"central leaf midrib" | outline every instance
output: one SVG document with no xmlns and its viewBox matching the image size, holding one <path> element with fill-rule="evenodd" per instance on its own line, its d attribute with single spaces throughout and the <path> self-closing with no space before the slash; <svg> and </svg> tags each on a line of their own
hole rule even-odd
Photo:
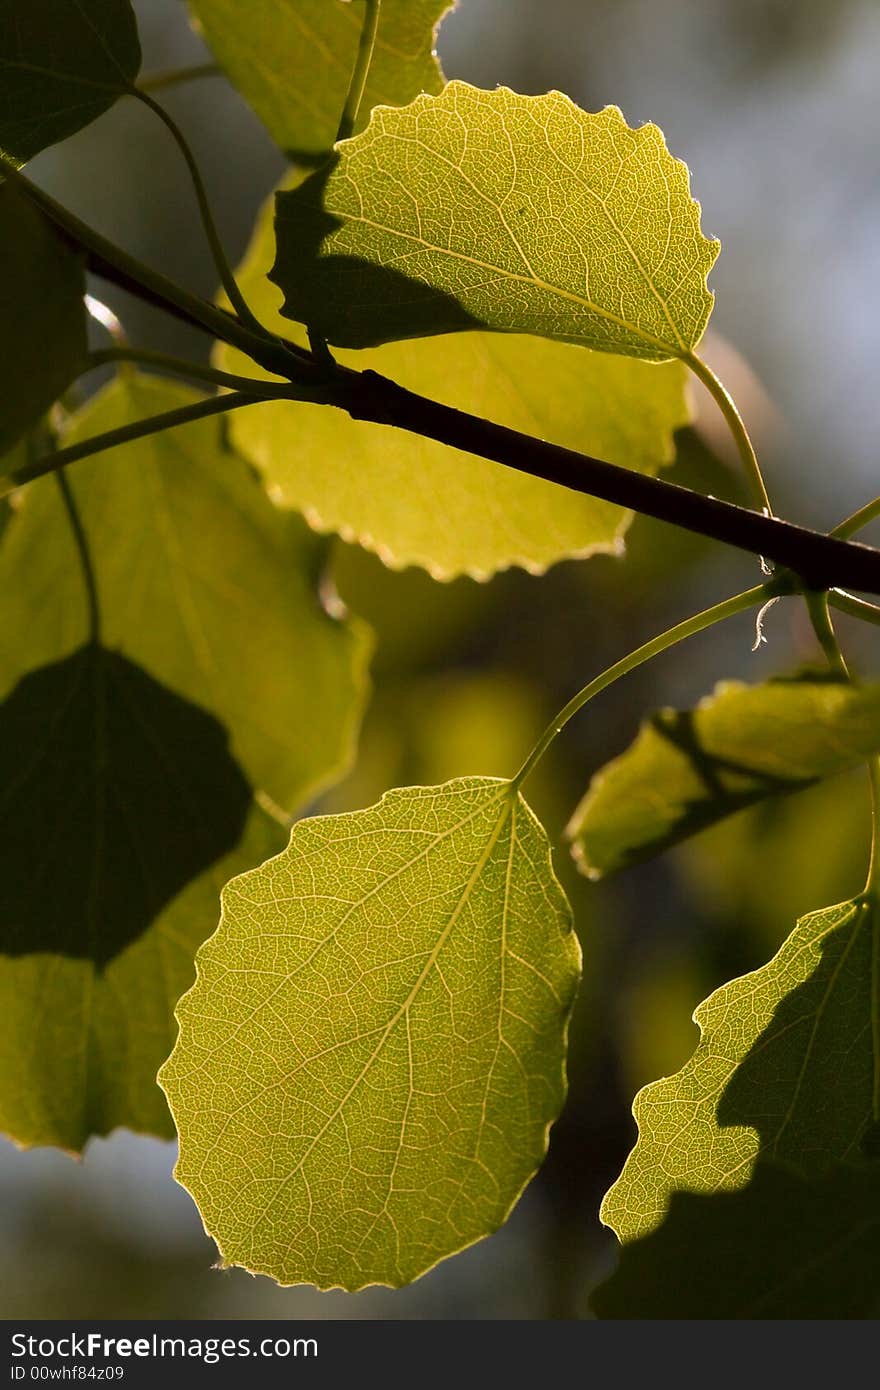
<svg viewBox="0 0 880 1390">
<path fill-rule="evenodd" d="M 504 797 L 502 810 L 449 918 L 409 994 L 386 1025 L 374 1050 L 345 1094 L 311 1141 L 296 1165 L 282 1181 L 262 1213 L 261 1220 L 265 1220 L 268 1212 L 284 1190 L 303 1169 L 312 1153 L 329 1128 L 336 1122 L 380 1055 L 387 1040 L 402 1017 L 406 1016 L 432 969 L 457 922 L 462 911 L 485 868 L 497 843 L 505 824 L 512 817 L 514 802 L 509 795 Z"/>
<path fill-rule="evenodd" d="M 390 227 L 359 214 L 341 213 L 347 222 L 358 223 L 389 236 L 396 237 L 409 241 L 439 255 L 458 260 L 518 283 L 533 286 L 547 293 L 576 304 L 598 317 L 615 324 L 647 344 L 662 350 L 671 357 L 681 357 L 686 350 L 676 344 L 671 344 L 654 336 L 638 326 L 585 298 L 535 276 L 522 275 L 465 253 L 438 246 L 414 234 Z M 482 325 L 491 330 L 491 325 Z M 379 261 L 380 269 L 385 265 Z M 438 287 L 437 294 L 443 293 Z"/>
</svg>

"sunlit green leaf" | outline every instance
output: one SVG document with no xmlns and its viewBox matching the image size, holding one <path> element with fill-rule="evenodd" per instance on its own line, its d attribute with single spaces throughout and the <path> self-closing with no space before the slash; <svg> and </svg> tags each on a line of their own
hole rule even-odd
<svg viewBox="0 0 880 1390">
<path fill-rule="evenodd" d="M 204 36 L 228 75 L 265 124 L 274 140 L 292 159 L 310 163 L 332 147 L 345 102 L 364 18 L 364 0 L 247 0 L 190 0 L 190 7 Z M 360 129 L 375 105 L 401 106 L 423 92 L 437 92 L 442 88 L 443 77 L 433 49 L 436 31 L 444 15 L 452 8 L 452 0 L 383 0 L 375 49 L 361 105 Z"/>
<path fill-rule="evenodd" d="M 292 810 L 340 772 L 349 759 L 363 695 L 364 633 L 324 611 L 316 595 L 320 546 L 299 523 L 276 512 L 243 462 L 225 449 L 217 421 L 205 421 L 79 462 L 66 475 L 79 511 L 96 578 L 102 652 L 90 642 L 89 607 L 73 533 L 55 477 L 28 485 L 4 533 L 0 562 L 0 740 L 4 751 L 7 859 L 0 896 L 0 1127 L 21 1143 L 81 1147 L 88 1135 L 122 1125 L 167 1135 L 174 1131 L 154 1075 L 174 1039 L 173 1006 L 193 977 L 193 950 L 217 924 L 221 884 L 281 847 L 280 827 L 252 803 L 252 787 Z M 69 441 L 194 399 L 188 390 L 128 374 L 85 407 L 66 434 Z"/>
<path fill-rule="evenodd" d="M 601 1217 L 626 1242 L 645 1235 L 661 1222 L 674 1190 L 714 1192 L 745 1187 L 758 1157 L 781 1161 L 809 1176 L 821 1174 L 836 1162 L 868 1156 L 878 1114 L 878 954 L 880 950 L 880 911 L 872 897 L 863 897 L 806 915 L 767 966 L 722 987 L 701 1004 L 694 1015 L 702 1037 L 691 1059 L 677 1074 L 649 1085 L 636 1098 L 634 1109 L 640 1135 L 620 1177 L 605 1198 Z"/>
<path fill-rule="evenodd" d="M 65 139 L 104 113 L 133 84 L 140 66 L 141 56 L 135 17 L 129 0 L 4 0 L 0 8 L 0 155 L 20 165 L 48 146 Z"/>
<path fill-rule="evenodd" d="M 509 782 L 471 777 L 436 786 L 395 790 L 369 810 L 299 822 L 284 854 L 226 886 L 220 929 L 199 953 L 197 982 L 179 1006 L 180 1038 L 161 1075 L 181 1137 L 177 1179 L 192 1193 L 225 1261 L 271 1274 L 278 1280 L 357 1289 L 369 1283 L 400 1285 L 500 1226 L 545 1153 L 548 1128 L 563 1102 L 565 1031 L 578 975 L 579 952 L 566 902 L 551 870 L 545 833 Z"/>
<path fill-rule="evenodd" d="M 630 515 L 611 505 L 410 434 L 351 419 L 339 411 L 298 403 L 271 402 L 238 414 L 229 424 L 237 447 L 260 469 L 275 500 L 301 511 L 316 529 L 334 531 L 377 552 L 390 565 L 419 564 L 440 580 L 466 574 L 482 579 L 513 564 L 537 572 L 565 557 L 620 551 Z M 682 364 L 651 365 L 519 335 L 469 333 L 389 345 L 369 354 L 341 352 L 339 360 L 356 367 L 370 367 L 459 408 L 641 471 L 653 473 L 674 457 L 673 432 L 689 420 Z M 269 208 L 263 214 L 239 278 L 246 298 L 280 334 L 290 330 L 279 314 L 280 294 L 266 278 L 274 245 Z M 228 369 L 245 370 L 244 358 L 221 345 L 217 362 Z"/>
<path fill-rule="evenodd" d="M 598 1316 L 608 1319 L 705 1319 L 872 1318 L 880 1311 L 880 1164 L 836 1165 L 823 1176 L 807 1180 L 781 1166 L 760 1162 L 749 1185 L 740 1191 L 712 1195 L 674 1192 L 666 1219 L 658 1229 L 622 1249 L 618 1271 L 593 1294 L 591 1301 Z"/>
<path fill-rule="evenodd" d="M 671 157 L 656 125 L 631 129 L 615 107 L 587 114 L 559 92 L 528 98 L 502 88 L 484 92 L 458 81 L 399 110 L 377 109 L 366 132 L 340 146 L 333 162 L 296 189 L 278 195 L 278 258 L 271 274 L 285 294 L 284 315 L 312 326 L 334 344 L 353 347 L 474 327 L 540 335 L 653 361 L 686 355 L 704 331 L 714 301 L 705 283 L 719 246 L 702 235 L 685 165 Z"/>
<path fill-rule="evenodd" d="M 12 461 L 1 458 L 24 433 L 31 428 L 84 368 L 87 351 L 84 268 L 82 259 L 56 232 L 49 221 L 27 200 L 7 183 L 0 185 L 0 382 L 3 388 L 0 409 L 0 476 L 12 470 Z"/>
<path fill-rule="evenodd" d="M 585 873 L 596 878 L 649 857 L 737 811 L 776 794 L 794 791 L 854 766 L 880 750 L 880 685 L 853 688 L 835 679 L 772 680 L 755 687 L 726 681 L 692 711 L 661 710 L 649 719 L 629 749 L 597 773 L 567 828 L 575 856 Z"/>
</svg>

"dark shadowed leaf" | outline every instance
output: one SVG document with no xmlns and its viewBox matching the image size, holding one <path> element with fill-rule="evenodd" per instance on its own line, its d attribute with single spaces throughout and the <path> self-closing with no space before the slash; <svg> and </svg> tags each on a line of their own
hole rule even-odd
<svg viewBox="0 0 880 1390">
<path fill-rule="evenodd" d="M 618 1270 L 591 1297 L 595 1312 L 605 1319 L 834 1319 L 875 1318 L 880 1310 L 880 1163 L 836 1165 L 823 1176 L 808 1180 L 781 1166 L 760 1162 L 749 1184 L 738 1192 L 709 1195 L 676 1191 L 662 1226 L 623 1248 Z"/>
<path fill-rule="evenodd" d="M 59 662 L 27 674 L 0 706 L 0 762 L 4 775 L 0 811 L 5 827 L 5 867 L 0 879 L 0 953 L 9 957 L 45 952 L 87 959 L 101 969 L 138 937 L 187 883 L 237 846 L 250 808 L 251 790 L 229 753 L 226 731 L 213 717 L 178 697 L 119 654 L 91 644 Z"/>
<path fill-rule="evenodd" d="M 65 139 L 103 114 L 132 85 L 140 67 L 141 56 L 135 16 L 129 0 L 4 0 L 0 7 L 0 155 L 20 165 L 48 146 Z"/>
<path fill-rule="evenodd" d="M 87 351 L 84 268 L 82 259 L 57 233 L 50 222 L 28 201 L 7 183 L 0 185 L 0 476 L 13 470 L 13 461 L 2 458 L 24 432 L 34 425 L 84 368 Z"/>
</svg>

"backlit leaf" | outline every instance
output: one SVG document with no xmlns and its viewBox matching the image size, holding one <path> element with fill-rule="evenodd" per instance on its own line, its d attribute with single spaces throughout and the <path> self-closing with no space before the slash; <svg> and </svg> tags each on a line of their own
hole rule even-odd
<svg viewBox="0 0 880 1390">
<path fill-rule="evenodd" d="M 4 0 L 0 8 L 0 155 L 20 165 L 44 148 L 69 137 L 104 113 L 133 84 L 140 66 L 141 56 L 135 16 L 129 0 Z"/>
<path fill-rule="evenodd" d="M 513 564 L 537 573 L 561 558 L 620 551 L 630 515 L 616 507 L 414 435 L 351 419 L 341 412 L 302 403 L 269 402 L 233 416 L 229 425 L 237 448 L 258 467 L 276 501 L 301 511 L 313 526 L 360 542 L 392 565 L 420 564 L 439 580 L 465 573 L 482 580 Z M 511 427 L 652 474 L 674 457 L 673 432 L 689 420 L 682 364 L 651 365 L 519 335 L 468 333 L 389 345 L 368 354 L 340 352 L 339 359 L 350 366 L 374 368 L 406 386 Z M 280 294 L 266 278 L 274 247 L 269 208 L 262 216 L 239 278 L 245 296 L 266 323 L 285 335 L 290 327 L 279 315 Z M 247 364 L 233 349 L 220 345 L 216 361 L 228 370 L 244 370 Z"/>
<path fill-rule="evenodd" d="M 84 369 L 87 350 L 84 268 L 82 258 L 58 235 L 49 220 L 7 183 L 0 185 L 0 475 L 12 471 L 11 461 L 2 458 Z"/>
<path fill-rule="evenodd" d="M 339 146 L 334 161 L 294 190 L 278 194 L 278 258 L 271 274 L 285 294 L 284 315 L 310 325 L 336 345 L 354 347 L 481 326 L 572 341 L 591 348 L 657 361 L 688 354 L 703 334 L 714 301 L 705 283 L 719 246 L 702 235 L 685 165 L 671 156 L 656 125 L 630 129 L 617 107 L 587 114 L 559 92 L 527 98 L 504 88 L 485 92 L 455 80 L 437 96 L 421 96 L 403 110 L 376 109 L 366 132 Z"/>
<path fill-rule="evenodd" d="M 823 1176 L 807 1180 L 783 1167 L 760 1162 L 749 1185 L 739 1191 L 712 1194 L 674 1192 L 666 1219 L 658 1229 L 622 1249 L 619 1268 L 590 1299 L 597 1314 L 604 1319 L 843 1319 L 876 1317 L 880 1309 L 880 1164 L 836 1165 Z"/>
<path fill-rule="evenodd" d="M 836 1163 L 873 1155 L 870 1145 L 876 1128 L 880 1066 L 876 1020 L 880 1006 L 876 963 L 880 949 L 880 911 L 872 897 L 863 897 L 806 915 L 767 966 L 723 986 L 699 1006 L 694 1015 L 702 1036 L 692 1058 L 678 1073 L 642 1089 L 633 1104 L 640 1135 L 619 1179 L 606 1196 L 601 1215 L 624 1242 L 644 1236 L 661 1222 L 675 1190 L 715 1192 L 745 1187 L 758 1158 L 778 1160 L 808 1176 L 821 1175 Z"/>
<path fill-rule="evenodd" d="M 566 900 L 552 872 L 545 833 L 509 782 L 468 777 L 439 786 L 394 790 L 369 810 L 299 822 L 284 853 L 226 886 L 220 928 L 198 954 L 196 984 L 179 1005 L 180 1038 L 161 1076 L 181 1137 L 177 1178 L 192 1193 L 225 1261 L 270 1274 L 283 1283 L 312 1282 L 323 1288 L 405 1283 L 500 1226 L 539 1164 L 563 1099 L 565 1034 L 580 963 Z"/>
<path fill-rule="evenodd" d="M 776 794 L 799 790 L 816 781 L 855 766 L 880 750 L 880 686 L 852 687 L 833 679 L 772 680 L 757 686 L 725 681 L 692 711 L 660 710 L 644 724 L 632 747 L 597 773 L 567 828 L 578 864 L 594 879 L 647 858 L 731 814 Z"/>
<path fill-rule="evenodd" d="M 190 7 L 205 38 L 237 88 L 261 118 L 275 141 L 294 161 L 313 162 L 332 147 L 349 86 L 364 18 L 364 0 L 247 0 L 190 0 Z M 422 92 L 438 92 L 444 84 L 433 48 L 436 31 L 453 0 L 383 0 L 375 48 L 361 107 L 360 129 L 367 121 L 371 108 L 377 105 L 402 106 Z"/>
</svg>

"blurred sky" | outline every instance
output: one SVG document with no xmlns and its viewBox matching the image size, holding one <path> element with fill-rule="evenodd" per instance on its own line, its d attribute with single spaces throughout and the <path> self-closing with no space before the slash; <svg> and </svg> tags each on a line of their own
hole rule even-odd
<svg viewBox="0 0 880 1390">
<path fill-rule="evenodd" d="M 873 0 L 532 0 L 462 0 L 439 41 L 447 73 L 488 86 L 501 82 L 529 93 L 561 88 L 588 109 L 616 102 L 632 124 L 654 119 L 689 166 L 706 233 L 722 237 L 723 249 L 711 281 L 718 298 L 713 324 L 755 369 L 783 423 L 765 442 L 765 470 L 781 511 L 793 518 L 830 524 L 876 491 L 878 317 L 874 260 L 880 211 L 877 140 L 880 123 L 880 6 Z M 747 826 L 713 845 L 624 881 L 614 897 L 583 897 L 585 916 L 600 922 L 604 906 L 614 906 L 614 928 L 596 928 L 590 968 L 642 941 L 646 901 L 665 932 L 659 964 L 638 976 L 602 975 L 604 992 L 624 991 L 600 1016 L 617 1029 L 621 1094 L 598 1088 L 575 1104 L 582 1135 L 545 1185 L 535 1187 L 502 1233 L 400 1294 L 318 1295 L 308 1290 L 283 1290 L 238 1272 L 210 1273 L 211 1251 L 189 1198 L 171 1182 L 172 1147 L 122 1134 L 92 1144 L 82 1165 L 56 1153 L 23 1154 L 0 1144 L 0 1312 L 1 1316 L 544 1316 L 554 1281 L 533 1276 L 547 1240 L 578 1245 L 582 1232 L 555 1195 L 565 1163 L 588 1186 L 604 1178 L 574 1170 L 589 1164 L 584 1133 L 603 1162 L 614 1163 L 630 1132 L 621 1097 L 663 1065 L 675 1066 L 693 1039 L 688 1012 L 716 975 L 756 962 L 728 934 L 707 967 L 700 937 L 708 920 L 749 920 L 765 948 L 790 922 L 767 925 L 734 865 L 737 840 L 752 833 Z M 187 182 L 165 130 L 131 103 L 35 162 L 34 173 L 63 201 L 120 243 L 208 296 L 215 288 Z M 564 566 L 546 582 L 507 576 L 482 593 L 465 583 L 427 600 L 413 578 L 408 589 L 446 615 L 470 604 L 466 633 L 447 649 L 481 679 L 502 649 L 508 698 L 516 702 L 515 654 L 520 653 L 524 704 L 543 698 L 537 682 L 564 648 L 572 667 L 559 675 L 560 684 L 591 674 L 604 648 L 619 656 L 619 629 L 635 630 L 609 561 L 596 561 L 585 581 Z M 167 97 L 197 152 L 230 254 L 242 253 L 256 210 L 284 167 L 253 117 L 221 81 L 204 81 Z M 575 734 L 557 774 L 565 789 L 584 783 L 578 760 L 600 762 L 597 746 L 622 747 L 642 704 L 699 695 L 736 660 L 758 677 L 801 650 L 803 629 L 779 619 L 776 649 L 749 658 L 747 625 L 708 637 L 688 664 L 635 682 L 598 732 Z M 199 59 L 181 0 L 141 0 L 138 9 L 148 72 Z M 205 343 L 110 291 L 134 340 L 176 352 L 205 353 Z M 710 562 L 707 601 L 755 579 L 741 557 Z M 763 863 L 780 918 L 803 907 L 769 858 Z M 641 569 L 636 544 L 630 570 L 635 596 L 657 586 L 657 567 Z M 452 699 L 441 647 L 433 689 L 448 711 Z M 500 628 L 508 612 L 521 615 L 505 640 L 478 627 L 488 614 Z M 394 721 L 414 677 L 405 673 L 375 718 L 396 699 Z M 840 863 L 858 837 L 840 810 Z M 373 740 L 360 786 L 369 788 L 381 741 Z M 726 917 L 717 904 L 734 883 L 742 893 Z M 592 1259 L 606 1259 L 593 1219 Z M 645 635 L 661 626 L 655 610 L 647 616 Z M 602 1125 L 615 1135 L 603 1158 Z M 579 1294 L 559 1304 L 583 1312 Z M 682 1024 L 667 1026 L 670 999 Z M 598 1071 L 608 1049 L 595 1040 Z M 560 620 L 551 634 L 549 596 Z"/>
</svg>

